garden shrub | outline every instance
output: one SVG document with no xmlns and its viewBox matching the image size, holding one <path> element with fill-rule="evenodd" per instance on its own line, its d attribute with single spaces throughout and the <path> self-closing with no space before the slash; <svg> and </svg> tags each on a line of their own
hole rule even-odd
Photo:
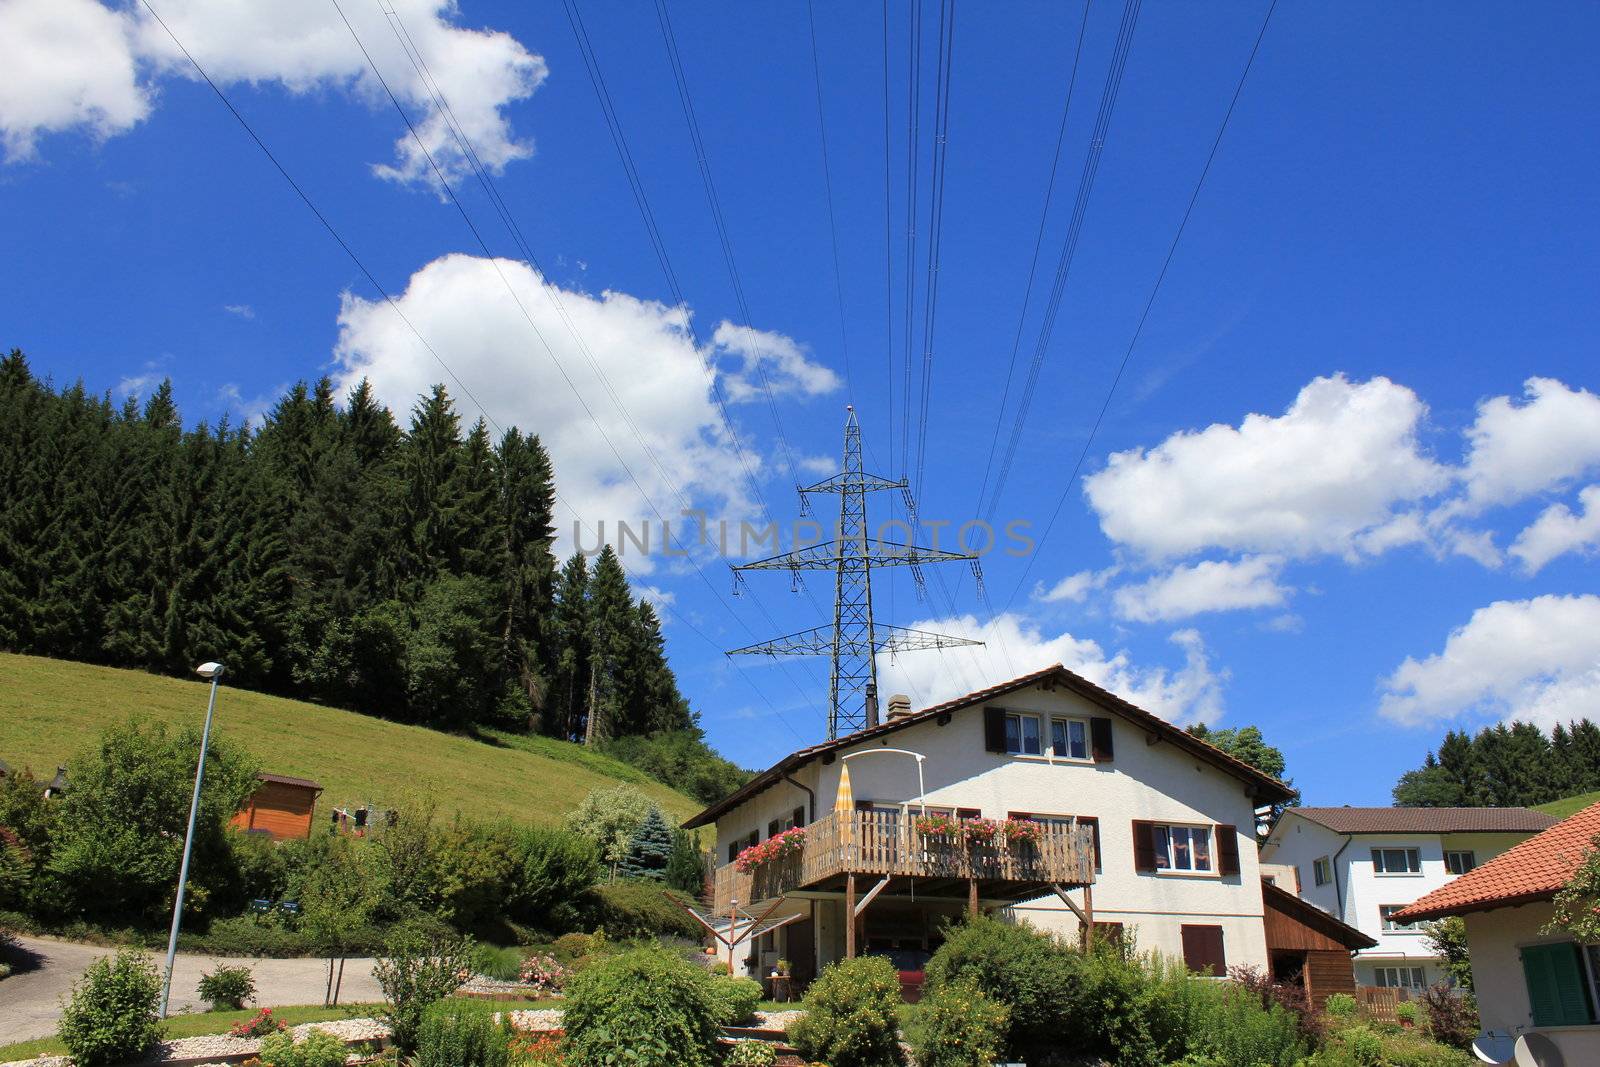
<svg viewBox="0 0 1600 1067">
<path fill-rule="evenodd" d="M 391 939 L 386 956 L 375 964 L 373 972 L 387 1001 L 385 1016 L 390 1023 L 392 1041 L 404 1052 L 413 1053 L 425 1011 L 432 1005 L 453 994 L 469 976 L 472 943 L 470 939 L 428 937 L 403 928 Z"/>
<path fill-rule="evenodd" d="M 1009 1009 L 1009 1022 L 1005 1035 L 1006 1052 L 1019 1059 L 1041 1058 L 1046 1053 L 1064 1048 L 1063 1038 L 1081 1031 L 1086 1015 L 1076 1016 L 1078 1022 L 1071 1028 L 1062 1025 L 1078 998 L 1080 958 L 1047 936 L 1025 925 L 1013 925 L 982 915 L 947 929 L 945 943 L 935 952 L 926 967 L 926 984 L 931 992 L 965 979 L 981 992 Z"/>
<path fill-rule="evenodd" d="M 1226 1064 L 1247 1064 L 1257 1067 L 1293 1067 L 1302 1062 L 1312 1047 L 1301 1031 L 1298 1015 L 1274 1003 L 1264 1006 L 1258 994 L 1242 987 L 1206 983 L 1188 979 L 1194 986 L 1204 987 L 1206 1008 L 1189 1019 L 1188 1045 L 1190 1051 L 1211 1054 Z"/>
<path fill-rule="evenodd" d="M 808 1059 L 825 1061 L 832 1067 L 902 1067 L 906 1061 L 897 1037 L 901 996 L 898 975 L 891 963 L 882 957 L 862 957 L 833 964 L 825 968 L 807 991 L 803 1003 L 805 1014 L 790 1033 L 792 1041 Z"/>
<path fill-rule="evenodd" d="M 564 1017 L 567 1058 L 574 1067 L 712 1067 L 718 1060 L 716 1007 L 706 975 L 691 964 L 657 947 L 644 947 L 602 960 L 575 976 L 568 985 Z"/>
<path fill-rule="evenodd" d="M 987 1067 L 1001 1058 L 1003 1037 L 1007 1029 L 1009 1012 L 1004 1005 L 986 996 L 971 982 L 959 981 L 941 987 L 923 998 L 919 1005 L 913 1045 L 918 1067 Z"/>
<path fill-rule="evenodd" d="M 747 1040 L 738 1042 L 730 1048 L 723 1061 L 724 1067 L 773 1067 L 777 1062 L 777 1054 L 773 1046 L 761 1041 Z"/>
<path fill-rule="evenodd" d="M 510 917 L 550 930 L 570 929 L 579 923 L 581 916 L 575 904 L 599 880 L 601 872 L 600 851 L 594 843 L 578 833 L 548 828 L 525 828 L 521 831 L 519 883 L 507 901 Z"/>
<path fill-rule="evenodd" d="M 96 959 L 73 988 L 58 1025 L 58 1035 L 79 1067 L 98 1067 L 136 1060 L 163 1036 L 158 1016 L 161 981 L 153 960 L 139 952 L 124 950 L 111 957 Z"/>
<path fill-rule="evenodd" d="M 264 1067 L 341 1067 L 345 1064 L 349 1049 L 341 1039 L 322 1029 L 312 1028 L 299 1043 L 287 1031 L 271 1035 L 263 1039 L 257 1057 Z"/>
<path fill-rule="evenodd" d="M 619 882 L 614 884 L 595 886 L 587 895 L 588 925 L 602 927 L 610 935 L 622 938 L 646 938 L 663 935 L 674 935 L 695 939 L 702 937 L 703 930 L 674 900 L 689 902 L 691 898 L 653 882 Z"/>
<path fill-rule="evenodd" d="M 518 980 L 523 984 L 534 987 L 537 991 L 551 993 L 558 992 L 565 988 L 571 972 L 551 956 L 545 955 L 532 955 L 523 960 L 518 975 Z"/>
<path fill-rule="evenodd" d="M 1324 1006 L 1325 1013 L 1330 1017 L 1336 1020 L 1346 1020 L 1354 1017 L 1357 1010 L 1357 1003 L 1353 995 L 1344 993 L 1334 993 L 1327 997 Z"/>
<path fill-rule="evenodd" d="M 263 1007 L 252 1017 L 234 1024 L 228 1031 L 231 1036 L 245 1038 L 261 1038 L 288 1029 L 287 1024 L 272 1014 L 272 1009 Z"/>
<path fill-rule="evenodd" d="M 415 1067 L 508 1067 L 511 1033 L 508 1023 L 496 1024 L 489 1008 L 449 1003 L 431 1006 L 425 1014 L 418 1035 Z"/>
<path fill-rule="evenodd" d="M 1343 1043 L 1352 1060 L 1363 1067 L 1379 1067 L 1383 1059 L 1383 1043 L 1378 1034 L 1363 1025 L 1344 1030 L 1342 1035 Z"/>
<path fill-rule="evenodd" d="M 253 998 L 256 992 L 252 971 L 247 967 L 233 967 L 219 965 L 212 972 L 203 974 L 196 990 L 202 999 L 209 1002 L 213 1011 L 242 1009 L 247 1001 Z"/>
<path fill-rule="evenodd" d="M 762 985 L 754 979 L 716 976 L 707 976 L 713 1005 L 718 1022 L 725 1026 L 734 1026 L 743 1024 L 753 1016 L 762 997 Z"/>
<path fill-rule="evenodd" d="M 484 943 L 477 943 L 473 948 L 471 966 L 474 972 L 492 979 L 505 982 L 515 982 L 520 980 L 524 957 L 520 949 L 506 948 Z"/>
<path fill-rule="evenodd" d="M 1421 1013 L 1416 1003 L 1411 1001 L 1402 1001 L 1396 1005 L 1396 1016 L 1398 1021 L 1403 1024 L 1414 1025 L 1419 1021 Z"/>
<path fill-rule="evenodd" d="M 1264 1009 L 1278 1007 L 1294 1016 L 1302 1035 L 1311 1047 L 1320 1046 L 1326 1037 L 1325 1017 L 1315 1009 L 1303 984 L 1296 982 L 1276 982 L 1267 972 L 1253 967 L 1238 966 L 1228 969 L 1229 977 L 1237 986 L 1256 998 Z"/>
<path fill-rule="evenodd" d="M 1422 1001 L 1427 1014 L 1427 1031 L 1435 1041 L 1459 1049 L 1467 1049 L 1481 1030 L 1478 1014 L 1469 996 L 1459 994 L 1444 983 L 1437 983 L 1424 991 Z"/>
</svg>

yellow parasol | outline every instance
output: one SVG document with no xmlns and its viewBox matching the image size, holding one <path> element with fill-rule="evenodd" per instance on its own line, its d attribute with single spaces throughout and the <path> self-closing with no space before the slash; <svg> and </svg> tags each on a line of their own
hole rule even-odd
<svg viewBox="0 0 1600 1067">
<path fill-rule="evenodd" d="M 848 763 L 841 760 L 839 781 L 837 788 L 834 809 L 837 839 L 841 849 L 849 849 L 853 844 L 853 834 L 855 805 L 851 783 Z"/>
</svg>

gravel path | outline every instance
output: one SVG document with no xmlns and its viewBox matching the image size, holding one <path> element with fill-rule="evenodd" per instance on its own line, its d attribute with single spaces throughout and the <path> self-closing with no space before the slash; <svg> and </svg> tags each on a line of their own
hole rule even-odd
<svg viewBox="0 0 1600 1067">
<path fill-rule="evenodd" d="M 18 936 L 16 940 L 23 954 L 17 974 L 0 981 L 0 1044 L 52 1036 L 60 1011 L 60 999 L 96 958 L 114 953 L 113 949 L 56 940 Z M 239 959 L 179 954 L 174 971 L 171 1014 L 202 1010 L 209 1006 L 199 1000 L 195 990 L 201 974 L 221 963 L 248 966 L 254 973 L 258 999 L 252 1006 L 271 1007 L 322 1003 L 326 987 L 326 961 L 317 959 Z M 374 1002 L 382 999 L 369 959 L 349 959 L 345 964 L 340 1002 Z"/>
</svg>

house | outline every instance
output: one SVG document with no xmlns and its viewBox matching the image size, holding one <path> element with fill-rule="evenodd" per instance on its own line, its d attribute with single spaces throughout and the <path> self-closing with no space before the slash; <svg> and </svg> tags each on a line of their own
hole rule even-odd
<svg viewBox="0 0 1600 1067">
<path fill-rule="evenodd" d="M 1403 922 L 1418 922 L 1460 915 L 1464 919 L 1482 1028 L 1506 1038 L 1533 1032 L 1557 1047 L 1569 1064 L 1600 1062 L 1600 946 L 1578 944 L 1570 935 L 1544 929 L 1554 915 L 1553 900 L 1600 833 L 1599 803 L 1577 813 L 1424 896 L 1396 915 Z"/>
<path fill-rule="evenodd" d="M 1526 808 L 1303 807 L 1286 809 L 1260 848 L 1261 861 L 1275 876 L 1278 885 L 1373 938 L 1377 944 L 1361 949 L 1355 957 L 1356 980 L 1361 985 L 1417 991 L 1449 978 L 1439 959 L 1427 946 L 1423 931 L 1393 918 L 1400 909 L 1555 823 L 1554 817 Z"/>
<path fill-rule="evenodd" d="M 786 959 L 802 985 L 824 964 L 864 952 L 892 957 L 901 971 L 915 973 L 939 943 L 943 921 L 983 909 L 1071 937 L 1136 935 L 1138 947 L 1186 960 L 1195 970 L 1219 973 L 1236 964 L 1267 966 L 1263 895 L 1253 838 L 1256 808 L 1290 798 L 1284 784 L 1057 665 L 912 713 L 906 697 L 891 698 L 887 722 L 793 753 L 684 824 L 716 827 L 722 864 L 714 873 L 709 915 L 759 919 L 752 945 L 733 932 L 735 964 L 748 968 Z M 779 855 L 741 870 L 740 855 L 757 844 Z M 795 826 L 804 832 L 767 845 Z"/>
<path fill-rule="evenodd" d="M 257 776 L 260 783 L 243 807 L 230 821 L 230 825 L 249 833 L 261 833 L 276 840 L 309 838 L 317 799 L 323 787 L 313 781 L 263 771 Z"/>
</svg>

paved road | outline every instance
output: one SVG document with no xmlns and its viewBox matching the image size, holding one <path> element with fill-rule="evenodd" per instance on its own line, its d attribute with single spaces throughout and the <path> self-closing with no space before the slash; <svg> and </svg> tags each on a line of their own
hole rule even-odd
<svg viewBox="0 0 1600 1067">
<path fill-rule="evenodd" d="M 112 953 L 116 950 L 51 939 L 17 937 L 22 955 L 12 959 L 23 964 L 13 976 L 0 981 L 0 1044 L 49 1036 L 54 1033 L 62 997 L 95 959 Z M 205 1009 L 195 990 L 201 974 L 221 963 L 251 967 L 257 990 L 256 1006 L 322 1004 L 326 986 L 326 961 L 315 959 L 236 959 L 180 954 L 175 964 L 171 1013 Z M 370 1002 L 382 999 L 369 959 L 349 959 L 345 965 L 340 1002 Z"/>
</svg>

